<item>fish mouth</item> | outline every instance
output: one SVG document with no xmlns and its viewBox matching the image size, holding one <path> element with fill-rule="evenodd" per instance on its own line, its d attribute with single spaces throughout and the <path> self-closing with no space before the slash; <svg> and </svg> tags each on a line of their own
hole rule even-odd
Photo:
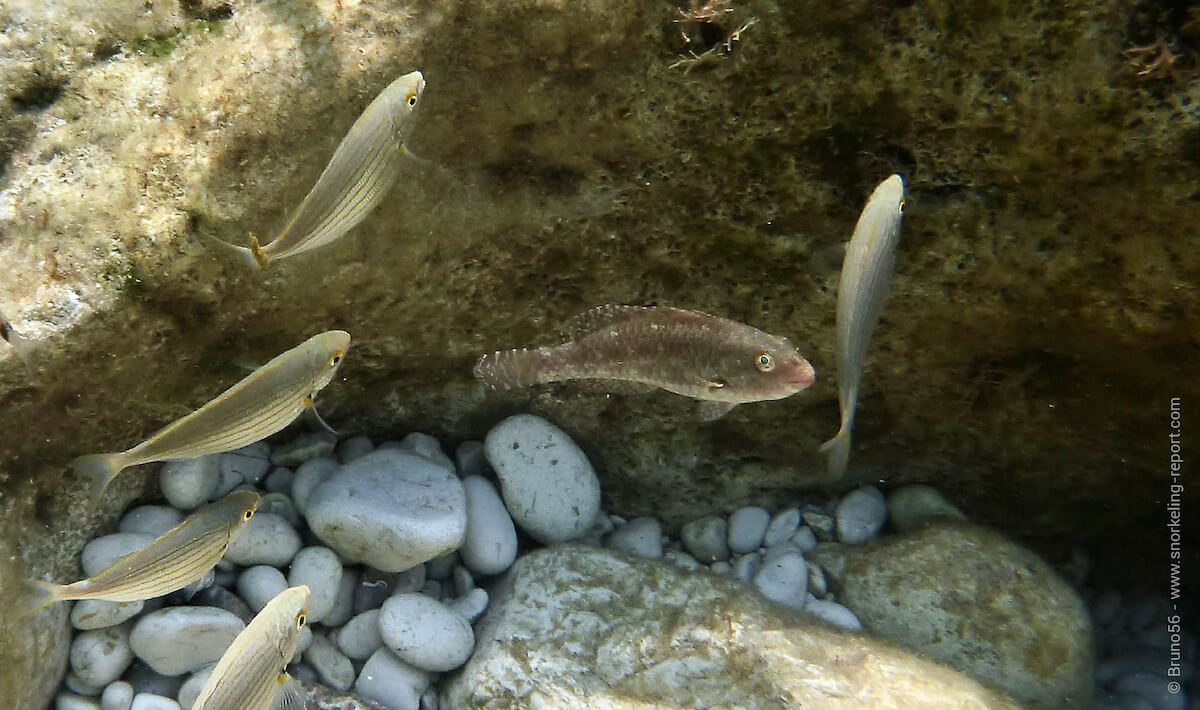
<svg viewBox="0 0 1200 710">
<path fill-rule="evenodd" d="M 806 388 L 814 383 L 816 378 L 816 373 L 814 368 L 810 364 L 807 367 L 803 368 L 792 377 L 788 382 L 792 386 L 798 389 L 802 389 Z"/>
</svg>

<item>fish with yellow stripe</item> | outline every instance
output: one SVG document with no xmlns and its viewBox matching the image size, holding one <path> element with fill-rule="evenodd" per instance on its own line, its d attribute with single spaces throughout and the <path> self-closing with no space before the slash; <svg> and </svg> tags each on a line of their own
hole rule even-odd
<svg viewBox="0 0 1200 710">
<path fill-rule="evenodd" d="M 234 450 L 258 441 L 283 429 L 313 404 L 316 394 L 331 382 L 350 344 L 350 335 L 344 331 L 333 330 L 316 335 L 273 359 L 202 407 L 168 425 L 143 442 L 123 452 L 87 455 L 76 459 L 70 464 L 76 473 L 92 480 L 94 495 L 98 498 L 111 480 L 128 467 L 155 461 L 196 458 L 209 454 Z"/>
<path fill-rule="evenodd" d="M 310 598 L 310 589 L 302 585 L 284 589 L 270 601 L 263 608 L 239 634 L 221 657 L 190 710 L 266 710 L 272 707 L 299 710 L 304 706 L 298 685 L 284 669 L 293 656 L 303 629 L 307 622 L 307 608 Z"/>
<path fill-rule="evenodd" d="M 414 112 L 425 88 L 425 81 L 420 71 L 414 71 L 395 80 L 372 101 L 352 126 L 314 186 L 292 215 L 279 235 L 265 246 L 260 246 L 256 237 L 251 235 L 249 248 L 228 245 L 240 252 L 248 264 L 264 268 L 273 260 L 295 255 L 323 246 L 339 238 L 362 221 L 384 198 L 398 177 L 406 157 L 411 156 L 406 147 Z"/>
<path fill-rule="evenodd" d="M 65 585 L 28 579 L 28 593 L 23 602 L 24 614 L 31 614 L 58 601 L 90 599 L 117 602 L 130 602 L 155 598 L 183 588 L 200 579 L 217 564 L 228 547 L 254 515 L 260 502 L 259 494 L 252 491 L 236 491 L 194 513 L 144 547 L 122 557 L 89 578 Z"/>
</svg>

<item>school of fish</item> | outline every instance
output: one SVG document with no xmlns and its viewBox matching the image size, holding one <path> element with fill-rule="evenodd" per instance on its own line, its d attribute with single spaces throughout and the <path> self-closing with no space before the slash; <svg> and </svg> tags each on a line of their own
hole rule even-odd
<svg viewBox="0 0 1200 710">
<path fill-rule="evenodd" d="M 787 398 L 814 383 L 816 371 L 789 340 L 725 318 L 680 308 L 601 305 L 578 316 L 566 342 L 552 346 L 494 352 L 480 358 L 472 370 L 476 378 L 495 390 L 564 381 L 597 380 L 620 392 L 622 384 L 656 388 L 701 401 L 703 419 L 715 419 L 741 404 Z M 148 462 L 192 458 L 237 449 L 280 431 L 313 405 L 317 393 L 332 382 L 352 341 L 346 331 L 330 329 L 282 353 L 204 405 L 125 451 L 79 457 L 70 463 L 77 474 L 90 480 L 97 498 L 123 469 Z M 360 223 L 385 197 L 402 171 L 413 116 L 426 86 L 422 73 L 416 70 L 393 81 L 366 107 L 339 145 L 319 179 L 275 238 L 263 247 L 252 234 L 249 247 L 230 246 L 256 267 L 329 244 Z M 23 613 L 30 614 L 60 601 L 88 599 L 127 602 L 154 598 L 187 587 L 211 570 L 257 511 L 259 494 L 239 490 L 193 513 L 169 531 L 88 578 L 67 585 L 28 579 Z M 844 257 L 837 303 L 837 366 L 841 423 L 838 433 L 822 446 L 830 476 L 841 477 L 847 464 L 861 373 L 869 341 L 890 285 L 903 212 L 904 183 L 894 174 L 874 189 L 858 221 Z M 222 656 L 191 710 L 263 710 L 274 707 L 301 708 L 303 703 L 295 681 L 285 672 L 306 623 L 310 589 L 301 585 L 283 590 L 261 610 Z M 0 335 L 23 355 L 33 345 L 0 316 Z"/>
</svg>

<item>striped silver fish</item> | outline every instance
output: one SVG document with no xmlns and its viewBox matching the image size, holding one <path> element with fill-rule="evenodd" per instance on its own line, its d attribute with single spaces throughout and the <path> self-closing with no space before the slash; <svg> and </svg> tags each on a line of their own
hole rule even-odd
<svg viewBox="0 0 1200 710">
<path fill-rule="evenodd" d="M 241 253 L 248 264 L 265 268 L 271 260 L 299 254 L 325 245 L 339 238 L 362 221 L 382 200 L 395 182 L 408 152 L 405 145 L 411 126 L 411 119 L 426 86 L 421 71 L 414 71 L 395 80 L 374 99 L 355 122 L 314 186 L 293 214 L 280 234 L 263 248 L 251 234 L 249 248 L 232 246 Z"/>
<path fill-rule="evenodd" d="M 317 393 L 331 382 L 350 344 L 350 334 L 335 330 L 322 333 L 279 355 L 202 407 L 167 426 L 137 446 L 122 452 L 84 456 L 74 460 L 71 464 L 76 473 L 92 479 L 94 495 L 98 498 L 112 479 L 127 467 L 154 461 L 197 458 L 209 454 L 234 450 L 255 442 L 281 430 L 312 405 Z"/>
<path fill-rule="evenodd" d="M 309 587 L 301 585 L 286 589 L 274 597 L 238 635 L 220 659 L 190 710 L 266 710 L 273 707 L 301 709 L 304 705 L 297 684 L 284 669 L 293 656 L 302 630 L 307 622 L 307 608 L 310 597 Z"/>
<path fill-rule="evenodd" d="M 837 338 L 837 371 L 841 417 L 839 433 L 820 447 L 820 451 L 828 456 L 827 469 L 830 478 L 840 478 L 847 467 L 859 384 L 869 340 L 882 311 L 884 301 L 890 289 L 901 228 L 904 200 L 904 184 L 900 175 L 892 175 L 877 186 L 864 207 L 849 243 L 843 263 L 839 285 L 836 320 Z"/>
<path fill-rule="evenodd" d="M 74 583 L 63 585 L 35 580 L 29 580 L 29 593 L 23 604 L 27 613 L 32 613 L 62 600 L 94 599 L 116 602 L 129 602 L 155 598 L 183 588 L 200 579 L 216 565 L 228 547 L 254 515 L 260 501 L 259 493 L 251 491 L 237 491 L 197 511 L 146 546 L 121 558 L 91 577 Z"/>
</svg>

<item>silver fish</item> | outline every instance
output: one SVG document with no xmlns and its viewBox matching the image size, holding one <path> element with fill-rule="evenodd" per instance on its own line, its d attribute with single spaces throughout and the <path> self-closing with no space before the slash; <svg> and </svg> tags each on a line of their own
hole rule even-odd
<svg viewBox="0 0 1200 710">
<path fill-rule="evenodd" d="M 259 494 L 252 491 L 236 491 L 194 513 L 144 547 L 121 558 L 91 577 L 66 585 L 30 580 L 29 593 L 24 601 L 26 613 L 31 613 L 62 600 L 94 599 L 118 602 L 128 602 L 155 598 L 185 587 L 199 579 L 215 566 L 228 547 L 253 516 L 260 502 Z"/>
<path fill-rule="evenodd" d="M 701 414 L 708 419 L 718 418 L 738 404 L 785 398 L 809 386 L 816 379 L 814 370 L 789 341 L 741 323 L 695 311 L 674 308 L 605 305 L 589 310 L 577 318 L 574 339 L 558 346 L 496 352 L 480 358 L 473 371 L 475 376 L 496 390 L 550 382 L 583 379 L 614 380 L 651 386 L 703 401 Z"/>
<path fill-rule="evenodd" d="M 279 355 L 199 409 L 170 424 L 140 444 L 123 452 L 85 456 L 74 460 L 71 465 L 78 474 L 93 479 L 93 495 L 98 498 L 109 482 L 125 468 L 153 461 L 197 458 L 208 454 L 230 451 L 260 440 L 283 429 L 306 409 L 312 407 L 315 394 L 331 382 L 350 344 L 350 335 L 343 331 L 335 330 L 322 333 Z"/>
<path fill-rule="evenodd" d="M 360 223 L 384 198 L 396 180 L 408 152 L 405 145 L 411 126 L 411 119 L 426 86 L 421 71 L 414 71 L 399 78 L 383 90 L 364 110 L 339 145 L 326 168 L 279 235 L 261 248 L 256 236 L 250 235 L 250 248 L 228 245 L 240 252 L 249 265 L 265 268 L 271 260 L 296 255 L 332 242 Z"/>
<path fill-rule="evenodd" d="M 841 424 L 838 433 L 819 448 L 828 456 L 827 470 L 830 477 L 839 478 L 844 473 L 848 460 L 860 378 L 870 337 L 882 311 L 884 301 L 890 289 L 901 228 L 904 200 L 904 184 L 900 175 L 892 175 L 877 186 L 864 207 L 849 243 L 843 263 L 839 285 L 836 320 L 837 338 L 837 369 L 841 415 Z"/>
<path fill-rule="evenodd" d="M 192 710 L 265 710 L 274 707 L 302 710 L 304 705 L 297 684 L 284 669 L 294 654 L 301 632 L 306 624 L 310 592 L 309 587 L 301 585 L 286 589 L 273 598 L 238 635 L 222 656 L 192 706 Z"/>
</svg>

